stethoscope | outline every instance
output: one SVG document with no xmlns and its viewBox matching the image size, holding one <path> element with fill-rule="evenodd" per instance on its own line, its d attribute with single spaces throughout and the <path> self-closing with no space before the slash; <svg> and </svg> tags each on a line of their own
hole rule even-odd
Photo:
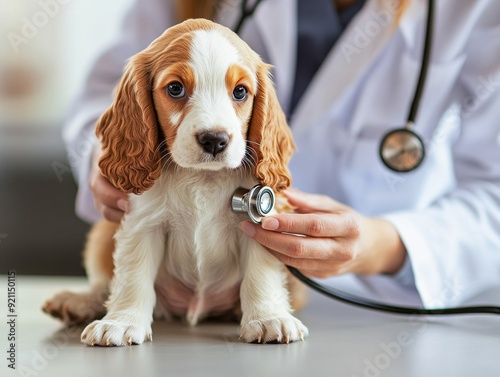
<svg viewBox="0 0 500 377">
<path fill-rule="evenodd" d="M 413 130 L 417 114 L 425 83 L 430 60 L 430 53 L 432 45 L 433 24 L 434 12 L 434 0 L 428 0 L 427 17 L 424 46 L 420 71 L 415 91 L 406 123 L 405 127 L 392 130 L 385 135 L 380 143 L 379 154 L 383 163 L 390 169 L 396 172 L 403 173 L 412 171 L 419 167 L 423 161 L 425 156 L 425 147 L 423 142 L 417 133 Z"/>
<path fill-rule="evenodd" d="M 408 117 L 406 127 L 395 129 L 387 133 L 382 140 L 380 147 L 380 156 L 384 164 L 390 169 L 397 172 L 408 172 L 417 168 L 423 161 L 425 154 L 425 148 L 422 140 L 412 129 L 414 125 L 424 85 L 429 64 L 429 58 L 431 46 L 434 5 L 434 0 L 428 0 L 427 21 L 424 48 L 421 68 L 414 96 Z M 426 309 L 422 308 L 397 306 L 384 304 L 363 298 L 337 290 L 331 287 L 324 286 L 308 278 L 295 268 L 290 266 L 286 266 L 293 275 L 311 288 L 326 296 L 342 302 L 374 310 L 407 315 L 442 315 L 465 314 L 495 314 L 500 315 L 500 307 L 490 306 L 476 306 L 449 308 Z M 234 212 L 247 214 L 254 223 L 260 224 L 263 217 L 268 215 L 273 211 L 275 203 L 275 196 L 273 191 L 269 186 L 256 185 L 250 189 L 239 188 L 235 191 L 231 199 L 231 207 Z M 256 0 L 252 8 L 247 8 L 248 0 L 242 0 L 241 16 L 234 30 L 237 34 L 244 23 L 255 11 L 261 0 Z"/>
</svg>

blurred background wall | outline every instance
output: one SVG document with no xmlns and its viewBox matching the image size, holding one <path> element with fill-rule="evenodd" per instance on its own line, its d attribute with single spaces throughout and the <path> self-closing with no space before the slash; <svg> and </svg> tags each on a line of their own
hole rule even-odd
<svg viewBox="0 0 500 377">
<path fill-rule="evenodd" d="M 111 42 L 130 0 L 18 0 L 0 0 L 0 260 L 1 274 L 13 269 L 22 274 L 53 274 L 64 275 L 83 274 L 80 256 L 88 226 L 74 215 L 74 204 L 76 185 L 70 172 L 61 135 L 61 129 L 70 104 L 84 81 L 91 62 Z"/>
</svg>

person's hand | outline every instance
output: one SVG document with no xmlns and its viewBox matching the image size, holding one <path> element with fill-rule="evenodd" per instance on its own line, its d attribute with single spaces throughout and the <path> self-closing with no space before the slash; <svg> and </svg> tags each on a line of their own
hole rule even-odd
<svg viewBox="0 0 500 377">
<path fill-rule="evenodd" d="M 93 193 L 95 205 L 104 218 L 110 221 L 119 223 L 124 215 L 128 210 L 128 199 L 127 195 L 116 188 L 110 183 L 108 179 L 101 174 L 98 164 L 101 152 L 99 148 L 94 154 L 91 171 L 90 182 L 90 187 Z"/>
<path fill-rule="evenodd" d="M 365 217 L 348 207 L 326 196 L 307 194 L 294 189 L 285 191 L 284 195 L 295 209 L 295 213 L 274 215 L 264 218 L 260 226 L 249 222 L 243 222 L 239 225 L 243 232 L 267 248 L 269 252 L 285 264 L 297 268 L 306 275 L 323 278 L 348 272 L 361 274 L 396 273 L 403 265 L 406 255 L 406 250 L 393 225 L 382 219 Z"/>
</svg>

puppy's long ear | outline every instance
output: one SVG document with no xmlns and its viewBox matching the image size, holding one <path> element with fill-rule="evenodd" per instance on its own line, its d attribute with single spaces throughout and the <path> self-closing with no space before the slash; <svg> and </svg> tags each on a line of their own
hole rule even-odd
<svg viewBox="0 0 500 377">
<path fill-rule="evenodd" d="M 291 175 L 287 167 L 290 159 L 295 149 L 295 145 L 293 141 L 292 135 L 284 114 L 278 101 L 274 87 L 270 77 L 270 66 L 262 63 L 260 63 L 257 73 L 257 81 L 258 87 L 253 106 L 248 138 L 250 142 L 249 147 L 256 151 L 256 164 L 254 170 L 255 177 L 263 184 L 268 185 L 278 192 L 287 188 L 291 185 Z"/>
<path fill-rule="evenodd" d="M 114 186 L 126 193 L 139 194 L 149 189 L 160 175 L 161 171 L 161 156 L 158 146 L 158 128 L 151 90 L 152 85 L 149 71 L 143 57 L 139 54 L 133 57 L 127 66 L 126 70 L 117 90 L 115 101 L 101 117 L 98 122 L 96 132 L 101 141 L 103 152 L 99 164 L 102 174 L 109 179 Z"/>
</svg>

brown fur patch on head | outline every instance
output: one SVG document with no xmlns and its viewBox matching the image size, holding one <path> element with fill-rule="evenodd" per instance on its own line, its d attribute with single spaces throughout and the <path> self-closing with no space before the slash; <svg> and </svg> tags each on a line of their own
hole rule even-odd
<svg viewBox="0 0 500 377">
<path fill-rule="evenodd" d="M 132 57 L 128 63 L 121 81 L 118 87 L 115 100 L 108 110 L 102 115 L 97 124 L 96 132 L 101 141 L 103 153 L 99 163 L 102 174 L 109 179 L 111 183 L 125 193 L 139 194 L 149 189 L 160 175 L 162 170 L 161 161 L 160 140 L 165 136 L 159 126 L 153 96 L 154 80 L 157 75 L 175 62 L 186 62 L 189 55 L 189 36 L 192 31 L 211 28 L 213 23 L 205 20 L 190 20 L 170 28 L 152 43 L 148 48 Z M 161 118 L 169 109 L 159 109 Z M 188 76 L 187 72 L 178 72 L 182 75 Z M 176 48 L 170 48 L 174 43 Z"/>
</svg>

